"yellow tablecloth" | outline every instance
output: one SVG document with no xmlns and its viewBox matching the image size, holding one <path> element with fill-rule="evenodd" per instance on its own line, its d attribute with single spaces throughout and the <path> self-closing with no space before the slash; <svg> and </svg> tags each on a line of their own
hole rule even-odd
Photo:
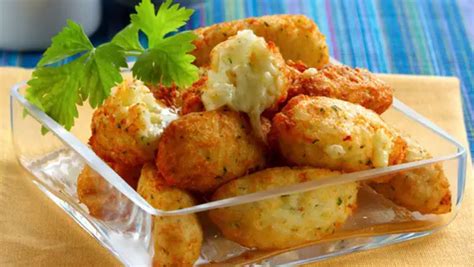
<svg viewBox="0 0 474 267">
<path fill-rule="evenodd" d="M 17 163 L 11 142 L 11 135 L 9 121 L 9 89 L 15 83 L 29 78 L 30 71 L 14 68 L 0 68 L 0 266 L 14 265 L 55 266 L 110 266 L 119 265 L 117 260 L 93 238 L 86 233 L 69 217 L 37 189 L 30 181 L 29 174 Z M 406 265 L 423 266 L 474 265 L 473 202 L 472 182 L 469 163 L 468 177 L 465 196 L 462 208 L 455 221 L 445 229 L 428 237 L 369 251 L 361 252 L 324 261 L 315 265 L 338 266 L 342 265 L 361 266 L 371 265 L 390 266 L 399 266 Z M 463 122 L 459 84 L 458 80 L 454 78 L 389 75 L 380 76 L 396 88 L 395 95 L 404 102 L 430 119 L 467 145 L 465 127 Z"/>
</svg>

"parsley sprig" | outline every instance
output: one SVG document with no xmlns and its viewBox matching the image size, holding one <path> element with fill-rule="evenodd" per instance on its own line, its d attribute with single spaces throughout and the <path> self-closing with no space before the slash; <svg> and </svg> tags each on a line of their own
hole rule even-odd
<svg viewBox="0 0 474 267">
<path fill-rule="evenodd" d="M 192 14 L 194 10 L 181 7 L 169 0 L 162 4 L 156 13 L 155 7 L 150 0 L 143 0 L 136 8 L 136 14 L 131 14 L 131 23 L 118 33 L 114 37 L 110 42 L 94 47 L 80 25 L 70 20 L 67 21 L 67 26 L 52 39 L 52 44 L 45 52 L 28 82 L 26 97 L 29 101 L 45 112 L 68 130 L 74 125 L 74 121 L 78 116 L 77 105 L 82 105 L 86 100 L 94 108 L 100 106 L 109 95 L 113 86 L 122 81 L 120 68 L 127 67 L 127 57 L 134 57 L 136 61 L 132 69 L 133 76 L 145 82 L 158 83 L 168 86 L 174 83 L 181 88 L 191 85 L 198 77 L 198 68 L 192 64 L 195 58 L 188 53 L 194 49 L 192 42 L 195 38 L 194 33 L 187 31 L 176 33 L 180 27 L 184 26 Z M 147 48 L 143 47 L 138 39 L 140 30 L 147 36 Z M 60 64 L 64 59 L 71 59 L 67 64 Z"/>
</svg>

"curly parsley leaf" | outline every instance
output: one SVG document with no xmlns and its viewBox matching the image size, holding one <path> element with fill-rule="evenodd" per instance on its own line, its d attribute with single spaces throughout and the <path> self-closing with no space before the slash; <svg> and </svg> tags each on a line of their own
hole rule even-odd
<svg viewBox="0 0 474 267">
<path fill-rule="evenodd" d="M 54 63 L 72 56 L 79 53 L 93 49 L 93 46 L 84 32 L 81 26 L 70 20 L 67 21 L 67 26 L 63 28 L 61 32 L 52 38 L 52 43 L 50 47 L 46 50 L 38 64 L 38 66 L 42 66 Z"/>
</svg>

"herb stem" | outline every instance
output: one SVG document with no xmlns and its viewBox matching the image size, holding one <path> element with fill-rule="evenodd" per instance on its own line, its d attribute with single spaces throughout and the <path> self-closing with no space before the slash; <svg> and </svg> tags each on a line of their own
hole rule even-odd
<svg viewBox="0 0 474 267">
<path fill-rule="evenodd" d="M 139 56 L 142 54 L 142 51 L 125 51 L 125 55 L 128 56 L 138 57 Z"/>
</svg>

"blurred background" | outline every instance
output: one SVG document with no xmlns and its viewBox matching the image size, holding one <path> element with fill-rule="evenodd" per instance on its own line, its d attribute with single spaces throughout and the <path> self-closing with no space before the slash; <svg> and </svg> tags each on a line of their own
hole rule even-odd
<svg viewBox="0 0 474 267">
<path fill-rule="evenodd" d="M 474 140 L 473 108 L 474 102 L 474 56 L 473 51 L 474 29 L 474 0 L 276 0 L 182 0 L 177 2 L 196 10 L 185 29 L 191 29 L 224 21 L 253 16 L 287 13 L 294 14 L 304 14 L 314 19 L 326 36 L 332 57 L 348 65 L 367 68 L 374 72 L 431 75 L 456 76 L 461 79 L 465 119 L 472 151 Z M 51 36 L 58 32 L 69 18 L 81 23 L 95 44 L 107 41 L 119 30 L 129 23 L 129 16 L 138 0 L 0 0 L 0 66 L 18 66 L 30 68 L 34 67 L 40 58 L 44 48 L 48 46 Z"/>
</svg>

